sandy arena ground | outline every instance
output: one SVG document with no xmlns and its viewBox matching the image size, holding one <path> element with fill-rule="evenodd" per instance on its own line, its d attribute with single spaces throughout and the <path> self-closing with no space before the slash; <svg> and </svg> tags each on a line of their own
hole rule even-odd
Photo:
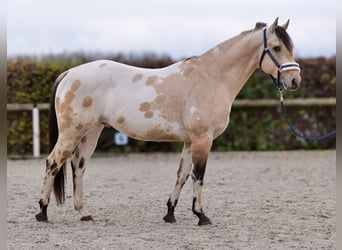
<svg viewBox="0 0 342 250">
<path fill-rule="evenodd" d="M 35 215 L 39 210 L 38 202 L 42 187 L 45 169 L 45 159 L 25 160 L 8 160 L 7 170 L 8 208 L 7 224 L 8 236 L 8 249 L 147 249 L 336 249 L 336 151 L 296 151 L 292 152 L 245 152 L 211 153 L 208 163 L 203 190 L 203 209 L 214 225 L 197 227 L 197 217 L 191 213 L 192 197 L 192 178 L 185 184 L 175 213 L 177 224 L 164 223 L 162 218 L 166 213 L 166 204 L 168 197 L 174 186 L 180 158 L 180 154 L 139 154 L 92 158 L 88 164 L 84 180 L 85 203 L 94 218 L 94 222 L 81 222 L 78 213 L 73 210 L 71 169 L 68 165 L 67 201 L 63 207 L 57 207 L 53 196 L 48 211 L 49 223 L 35 222 Z"/>
</svg>

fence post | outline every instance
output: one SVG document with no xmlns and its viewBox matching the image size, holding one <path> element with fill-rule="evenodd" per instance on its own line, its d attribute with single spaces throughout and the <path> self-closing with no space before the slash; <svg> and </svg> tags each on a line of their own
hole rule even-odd
<svg viewBox="0 0 342 250">
<path fill-rule="evenodd" d="M 33 156 L 36 157 L 40 157 L 40 132 L 39 123 L 40 125 L 39 116 L 39 111 L 38 107 L 34 107 L 32 110 L 33 129 Z"/>
</svg>

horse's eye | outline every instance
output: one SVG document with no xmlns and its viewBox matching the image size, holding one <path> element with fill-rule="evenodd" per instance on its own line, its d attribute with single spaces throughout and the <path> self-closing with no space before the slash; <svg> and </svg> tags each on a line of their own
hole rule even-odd
<svg viewBox="0 0 342 250">
<path fill-rule="evenodd" d="M 280 52 L 281 50 L 280 46 L 276 46 L 272 49 L 276 52 Z"/>
</svg>

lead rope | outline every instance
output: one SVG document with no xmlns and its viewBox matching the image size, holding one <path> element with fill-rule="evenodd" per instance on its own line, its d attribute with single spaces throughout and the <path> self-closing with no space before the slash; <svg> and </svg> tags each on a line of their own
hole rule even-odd
<svg viewBox="0 0 342 250">
<path fill-rule="evenodd" d="M 284 117 L 291 131 L 299 137 L 306 140 L 310 141 L 314 141 L 323 140 L 333 136 L 336 135 L 336 130 L 334 130 L 324 135 L 320 136 L 313 137 L 309 137 L 299 132 L 295 128 L 289 120 L 286 112 L 284 103 L 283 92 L 281 88 L 278 88 L 278 89 L 280 93 L 280 99 L 281 109 Z"/>
</svg>

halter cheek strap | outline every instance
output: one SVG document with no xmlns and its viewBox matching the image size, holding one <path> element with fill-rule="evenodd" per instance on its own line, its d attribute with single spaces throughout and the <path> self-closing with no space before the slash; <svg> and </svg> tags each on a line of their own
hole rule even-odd
<svg viewBox="0 0 342 250">
<path fill-rule="evenodd" d="M 259 62 L 259 66 L 262 71 L 262 63 L 264 59 L 266 54 L 269 56 L 277 68 L 277 78 L 274 78 L 271 74 L 270 76 L 275 85 L 278 90 L 282 90 L 283 88 L 279 82 L 280 76 L 282 71 L 296 70 L 300 72 L 300 68 L 299 64 L 295 62 L 291 62 L 285 63 L 281 65 L 280 64 L 270 51 L 267 46 L 267 31 L 266 26 L 263 30 L 263 37 L 264 49 Z"/>
</svg>

